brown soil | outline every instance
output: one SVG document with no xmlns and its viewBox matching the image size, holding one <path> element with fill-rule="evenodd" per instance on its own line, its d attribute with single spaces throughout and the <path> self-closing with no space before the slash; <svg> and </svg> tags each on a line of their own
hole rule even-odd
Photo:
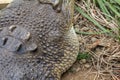
<svg viewBox="0 0 120 80">
<path fill-rule="evenodd" d="M 62 80 L 94 80 L 94 78 L 96 75 L 97 74 L 93 73 L 93 69 L 89 67 L 90 68 L 85 68 L 85 66 L 84 68 L 85 64 L 81 65 L 80 64 L 77 60 L 76 63 L 69 69 L 71 70 L 69 70 L 63 75 Z"/>
<path fill-rule="evenodd" d="M 67 73 L 64 75 L 62 80 L 94 80 L 94 77 L 97 75 L 93 74 L 87 75 L 89 74 L 85 73 L 89 71 L 78 71 L 80 72 L 72 73 Z"/>
</svg>

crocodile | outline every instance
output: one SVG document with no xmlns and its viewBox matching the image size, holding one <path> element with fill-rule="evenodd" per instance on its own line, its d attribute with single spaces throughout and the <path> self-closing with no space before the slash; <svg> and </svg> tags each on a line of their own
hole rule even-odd
<svg viewBox="0 0 120 80">
<path fill-rule="evenodd" d="M 76 60 L 78 54 L 79 48 L 79 43 L 77 37 L 77 36 L 72 25 L 72 16 L 73 12 L 72 5 L 71 6 L 73 0 L 13 0 L 8 6 L 0 11 L 0 80 L 61 80 L 61 78 L 62 74 L 68 70 L 73 64 Z"/>
</svg>

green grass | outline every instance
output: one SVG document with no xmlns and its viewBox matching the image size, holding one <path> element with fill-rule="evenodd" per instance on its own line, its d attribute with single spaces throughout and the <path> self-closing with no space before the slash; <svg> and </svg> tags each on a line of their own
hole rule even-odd
<svg viewBox="0 0 120 80">
<path fill-rule="evenodd" d="M 87 53 L 79 53 L 77 59 L 77 60 L 86 59 L 90 59 L 91 57 L 91 55 L 90 54 L 86 52 Z"/>
<path fill-rule="evenodd" d="M 86 13 L 79 7 L 75 6 L 75 9 L 80 13 L 86 18 L 90 21 L 94 23 L 98 28 L 105 32 L 109 32 L 110 31 L 106 29 L 98 23 L 95 19 L 91 17 Z"/>
<path fill-rule="evenodd" d="M 78 34 L 89 35 L 94 35 L 99 34 L 97 35 L 101 34 L 110 33 L 110 31 L 108 32 L 104 31 L 98 32 L 82 32 L 76 29 L 75 28 L 75 32 Z"/>
<path fill-rule="evenodd" d="M 99 34 L 103 33 L 102 34 L 106 33 L 109 34 L 110 33 L 111 35 L 111 32 L 117 33 L 119 34 L 115 35 L 117 34 L 113 35 L 119 37 L 120 35 L 120 33 L 119 32 L 115 32 L 111 27 L 109 30 L 105 27 L 107 26 L 104 26 L 96 20 L 94 19 L 95 18 L 90 15 L 92 14 L 89 14 L 89 9 L 91 9 L 91 7 L 89 6 L 93 5 L 99 9 L 104 15 L 103 15 L 108 22 L 114 21 L 115 25 L 117 25 L 118 30 L 120 30 L 120 0 L 89 0 L 92 2 L 88 3 L 90 1 L 88 0 L 84 0 L 86 5 L 85 4 L 85 8 L 88 10 L 86 12 L 84 9 L 77 5 L 75 5 L 75 10 L 79 12 L 82 16 L 86 18 L 99 28 L 101 31 L 101 32 L 87 33 L 89 32 L 80 32 L 76 31 L 77 33 L 82 34 L 89 34 L 87 35 L 92 34 Z"/>
</svg>

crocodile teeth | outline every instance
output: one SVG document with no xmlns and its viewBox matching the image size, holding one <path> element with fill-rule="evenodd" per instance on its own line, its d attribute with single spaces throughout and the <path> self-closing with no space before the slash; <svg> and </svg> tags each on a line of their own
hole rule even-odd
<svg viewBox="0 0 120 80">
<path fill-rule="evenodd" d="M 0 31 L 4 30 L 2 29 L 4 28 L 0 28 Z"/>
<path fill-rule="evenodd" d="M 26 49 L 27 47 L 27 51 L 35 51 L 38 47 L 35 43 L 31 43 L 33 44 L 27 46 Z"/>
<path fill-rule="evenodd" d="M 11 25 L 9 28 L 10 31 L 12 31 L 17 27 L 15 25 Z"/>
<path fill-rule="evenodd" d="M 25 37 L 24 40 L 29 40 L 30 38 L 30 32 L 28 32 Z"/>
</svg>

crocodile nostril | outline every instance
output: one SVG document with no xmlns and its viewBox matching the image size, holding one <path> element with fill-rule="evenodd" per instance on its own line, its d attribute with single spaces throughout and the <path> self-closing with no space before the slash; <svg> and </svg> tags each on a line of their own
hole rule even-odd
<svg viewBox="0 0 120 80">
<path fill-rule="evenodd" d="M 9 38 L 4 38 L 6 37 L 2 38 L 3 42 L 3 46 L 4 45 L 7 43 L 8 39 Z"/>
<path fill-rule="evenodd" d="M 22 48 L 22 44 L 20 44 L 14 48 L 16 48 L 16 51 L 18 51 Z"/>
</svg>

